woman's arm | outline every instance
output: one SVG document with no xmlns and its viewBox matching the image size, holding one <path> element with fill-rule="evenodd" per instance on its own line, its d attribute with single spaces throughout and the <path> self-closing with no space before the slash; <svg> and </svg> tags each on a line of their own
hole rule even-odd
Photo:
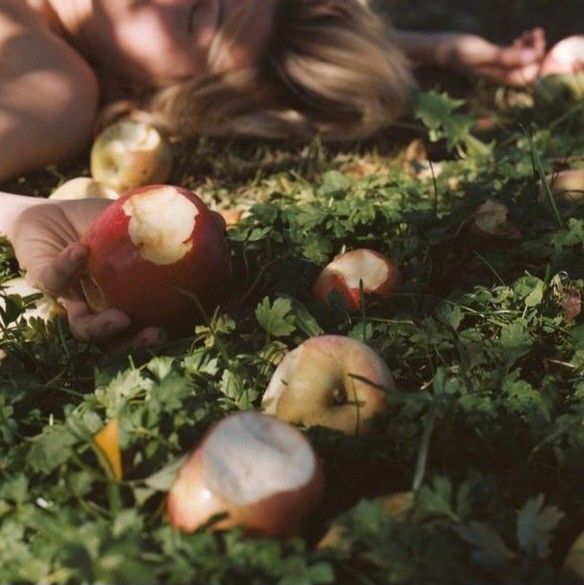
<svg viewBox="0 0 584 585">
<path fill-rule="evenodd" d="M 497 83 L 515 86 L 524 86 L 536 80 L 545 52 L 545 36 L 542 29 L 538 28 L 520 35 L 510 46 L 498 46 L 477 35 L 448 32 L 431 33 L 400 31 L 396 31 L 394 35 L 397 43 L 411 60 L 414 66 L 436 66 L 488 79 Z"/>
<path fill-rule="evenodd" d="M 30 208 L 39 205 L 51 203 L 44 199 L 0 192 L 0 235 L 5 235 L 11 242 L 14 235 L 14 228 L 16 220 L 21 213 Z"/>
</svg>

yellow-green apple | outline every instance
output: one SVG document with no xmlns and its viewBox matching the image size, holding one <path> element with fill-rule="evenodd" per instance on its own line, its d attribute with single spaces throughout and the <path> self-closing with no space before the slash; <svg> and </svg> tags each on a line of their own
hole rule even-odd
<svg viewBox="0 0 584 585">
<path fill-rule="evenodd" d="M 92 224 L 82 240 L 89 250 L 86 272 L 81 281 L 86 298 L 92 310 L 102 311 L 113 306 L 127 313 L 135 327 L 164 326 L 171 332 L 185 330 L 200 318 L 200 304 L 209 310 L 215 307 L 224 299 L 230 273 L 230 264 L 223 223 L 195 194 L 184 188 L 167 185 L 155 185 L 128 191 L 106 209 Z"/>
<path fill-rule="evenodd" d="M 172 156 L 170 148 L 166 141 L 157 129 L 143 122 L 126 119 L 115 123 L 104 129 L 96 139 L 92 147 L 90 157 L 90 165 L 92 177 L 98 181 L 120 192 L 146 185 L 165 182 L 170 175 L 172 164 Z"/>
<path fill-rule="evenodd" d="M 54 190 L 48 197 L 52 200 L 75 200 L 93 198 L 101 198 L 114 200 L 119 197 L 119 193 L 115 190 L 95 180 L 88 177 L 78 177 L 67 181 Z"/>
<path fill-rule="evenodd" d="M 171 524 L 183 531 L 192 532 L 207 523 L 214 515 L 227 514 L 224 518 L 211 526 L 220 530 L 241 526 L 246 533 L 276 537 L 287 537 L 298 532 L 306 515 L 317 507 L 324 494 L 324 475 L 321 464 L 307 439 L 296 429 L 272 417 L 255 412 L 246 412 L 229 416 L 214 426 L 181 468 L 167 498 L 167 515 Z"/>
<path fill-rule="evenodd" d="M 388 299 L 401 279 L 400 273 L 396 263 L 391 259 L 376 251 L 363 248 L 345 253 L 334 258 L 320 273 L 313 286 L 313 294 L 318 300 L 326 301 L 333 291 L 338 291 L 342 296 L 344 302 L 349 310 L 357 311 L 360 307 L 360 291 L 361 283 L 365 294 L 371 294 L 384 299 Z"/>
<path fill-rule="evenodd" d="M 275 371 L 262 400 L 262 407 L 266 413 L 274 415 L 284 421 L 309 427 L 318 425 L 342 431 L 348 434 L 366 434 L 372 432 L 374 417 L 388 410 L 387 391 L 395 388 L 393 377 L 379 355 L 365 344 L 349 337 L 332 335 L 325 335 L 310 338 L 286 355 Z"/>
<path fill-rule="evenodd" d="M 553 194 L 563 202 L 578 204 L 584 202 L 584 169 L 568 169 L 546 176 L 545 179 Z M 545 198 L 546 190 L 543 184 L 539 184 L 539 194 L 540 200 Z"/>
</svg>

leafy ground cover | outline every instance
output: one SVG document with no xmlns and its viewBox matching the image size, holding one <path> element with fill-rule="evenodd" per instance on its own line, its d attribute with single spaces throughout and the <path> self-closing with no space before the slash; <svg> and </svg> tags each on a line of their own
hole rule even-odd
<svg viewBox="0 0 584 585">
<path fill-rule="evenodd" d="M 561 572 L 574 582 L 564 566 L 568 551 L 584 526 L 584 329 L 579 301 L 584 285 L 584 208 L 540 194 L 541 173 L 583 166 L 584 103 L 571 100 L 534 101 L 532 93 L 479 88 L 463 100 L 436 89 L 418 93 L 413 117 L 382 137 L 363 144 L 331 148 L 317 142 L 296 148 L 235 141 L 200 140 L 180 146 L 174 182 L 195 188 L 218 207 L 245 202 L 250 215 L 228 233 L 237 267 L 230 301 L 193 331 L 193 336 L 128 356 L 112 355 L 73 339 L 63 322 L 24 321 L 20 315 L 31 298 L 8 297 L 0 316 L 0 525 L 0 583 L 79 583 L 252 584 L 553 583 Z M 163 499 L 180 461 L 214 422 L 230 412 L 257 407 L 273 370 L 286 350 L 321 332 L 345 334 L 364 341 L 381 354 L 394 374 L 398 388 L 388 396 L 392 406 L 373 437 L 352 438 L 321 428 L 306 431 L 327 466 L 328 498 L 302 537 L 283 542 L 244 538 L 239 531 L 180 535 L 164 521 Z M 370 302 L 357 316 L 313 302 L 308 290 L 319 269 L 340 251 L 366 245 L 396 258 L 405 277 L 390 310 Z M 78 161 L 3 186 L 7 190 L 44 195 L 64 179 L 88 171 Z M 123 479 L 118 480 L 92 438 L 114 416 L 120 421 Z M 489 199 L 507 206 L 507 224 L 499 237 L 476 236 L 472 228 L 476 212 Z M 2 278 L 17 274 L 9 245 L 0 248 Z M 421 148 L 433 162 L 419 170 Z M 317 546 L 332 525 L 327 547 Z"/>
</svg>

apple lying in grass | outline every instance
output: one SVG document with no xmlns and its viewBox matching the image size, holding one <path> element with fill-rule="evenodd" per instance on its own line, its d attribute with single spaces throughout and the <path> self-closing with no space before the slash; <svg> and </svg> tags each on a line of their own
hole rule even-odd
<svg viewBox="0 0 584 585">
<path fill-rule="evenodd" d="M 340 293 L 348 309 L 355 311 L 360 308 L 361 294 L 360 290 L 361 282 L 364 294 L 371 294 L 383 299 L 390 298 L 395 288 L 401 280 L 400 273 L 396 263 L 391 259 L 376 251 L 364 248 L 354 250 L 338 256 L 324 268 L 317 278 L 313 286 L 313 294 L 318 300 L 327 301 L 334 290 Z"/>
<path fill-rule="evenodd" d="M 579 204 L 584 202 L 584 169 L 569 169 L 545 176 L 546 182 L 549 186 L 552 193 L 559 200 L 566 203 Z M 544 200 L 548 191 L 540 182 L 539 189 L 539 196 L 540 200 Z"/>
<path fill-rule="evenodd" d="M 286 355 L 275 371 L 262 400 L 262 407 L 266 413 L 274 415 L 284 421 L 309 427 L 318 425 L 342 431 L 350 435 L 365 434 L 372 432 L 374 417 L 388 410 L 387 390 L 395 389 L 393 377 L 379 355 L 366 345 L 354 339 L 342 336 L 325 335 L 310 338 Z"/>
<path fill-rule="evenodd" d="M 86 272 L 80 281 L 88 303 L 96 313 L 115 306 L 127 313 L 134 327 L 163 326 L 172 332 L 185 330 L 201 317 L 200 305 L 211 310 L 224 298 L 230 272 L 230 265 L 223 223 L 193 192 L 180 187 L 165 185 L 154 185 L 129 191 L 107 208 L 92 224 L 82 240 L 89 250 Z"/>
<path fill-rule="evenodd" d="M 95 180 L 88 177 L 77 177 L 62 184 L 49 195 L 49 199 L 54 200 L 75 200 L 93 198 L 99 198 L 115 200 L 119 197 L 119 193 L 115 190 Z"/>
<path fill-rule="evenodd" d="M 584 71 L 584 35 L 574 35 L 560 41 L 550 49 L 544 58 L 539 73 L 540 77 L 556 74 L 573 74 Z"/>
<path fill-rule="evenodd" d="M 306 515 L 318 505 L 324 495 L 324 475 L 320 463 L 307 439 L 296 429 L 272 417 L 255 412 L 246 412 L 227 417 L 212 428 L 203 441 L 181 468 L 167 498 L 167 512 L 170 523 L 182 531 L 191 532 L 206 524 L 213 516 L 226 513 L 226 517 L 212 525 L 212 529 L 227 529 L 240 526 L 249 534 L 277 537 L 287 537 L 298 532 Z"/>
<path fill-rule="evenodd" d="M 38 318 L 46 322 L 51 319 L 65 315 L 65 308 L 54 299 L 44 294 L 38 289 L 29 284 L 23 277 L 18 277 L 2 283 L 1 289 L 4 295 L 17 295 L 21 297 L 25 297 L 42 294 L 40 298 L 34 302 L 34 305 L 26 309 L 22 315 L 25 319 Z M 5 309 L 5 301 L 0 297 L 0 308 Z"/>
<path fill-rule="evenodd" d="M 172 164 L 172 157 L 170 147 L 157 129 L 143 122 L 128 120 L 121 120 L 104 129 L 95 141 L 91 149 L 90 162 L 91 174 L 94 179 L 120 192 L 145 185 L 165 182 L 170 175 Z"/>
</svg>

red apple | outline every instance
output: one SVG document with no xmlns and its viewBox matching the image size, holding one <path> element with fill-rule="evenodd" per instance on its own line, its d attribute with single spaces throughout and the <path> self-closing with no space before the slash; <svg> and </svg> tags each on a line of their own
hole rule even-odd
<svg viewBox="0 0 584 585">
<path fill-rule="evenodd" d="M 277 537 L 286 537 L 297 533 L 305 516 L 318 505 L 324 495 L 324 476 L 320 462 L 307 439 L 296 429 L 272 417 L 255 412 L 246 412 L 227 417 L 214 426 L 180 470 L 167 498 L 167 514 L 171 524 L 183 531 L 193 532 L 216 515 L 227 512 L 227 517 L 212 525 L 212 529 L 227 529 L 240 526 L 249 534 Z"/>
<path fill-rule="evenodd" d="M 360 307 L 360 282 L 365 294 L 372 294 L 385 299 L 391 297 L 394 289 L 401 280 L 400 272 L 395 262 L 377 251 L 364 248 L 354 250 L 338 256 L 323 269 L 313 285 L 313 294 L 318 300 L 326 301 L 334 289 L 339 292 L 349 310 L 357 311 Z"/>
<path fill-rule="evenodd" d="M 262 400 L 262 407 L 267 414 L 271 414 L 289 423 L 311 426 L 319 425 L 342 431 L 352 435 L 371 433 L 374 416 L 388 411 L 387 390 L 396 388 L 391 374 L 380 356 L 368 346 L 352 338 L 333 335 L 311 337 L 286 355 L 275 371 Z"/>
<path fill-rule="evenodd" d="M 114 306 L 127 313 L 135 327 L 164 326 L 172 331 L 185 329 L 201 316 L 195 296 L 204 307 L 213 308 L 224 298 L 230 271 L 228 251 L 222 225 L 201 199 L 188 190 L 180 187 L 165 185 L 154 185 L 129 191 L 109 206 L 92 224 L 81 241 L 89 248 L 87 271 L 81 282 L 89 306 L 98 312 Z"/>
</svg>

